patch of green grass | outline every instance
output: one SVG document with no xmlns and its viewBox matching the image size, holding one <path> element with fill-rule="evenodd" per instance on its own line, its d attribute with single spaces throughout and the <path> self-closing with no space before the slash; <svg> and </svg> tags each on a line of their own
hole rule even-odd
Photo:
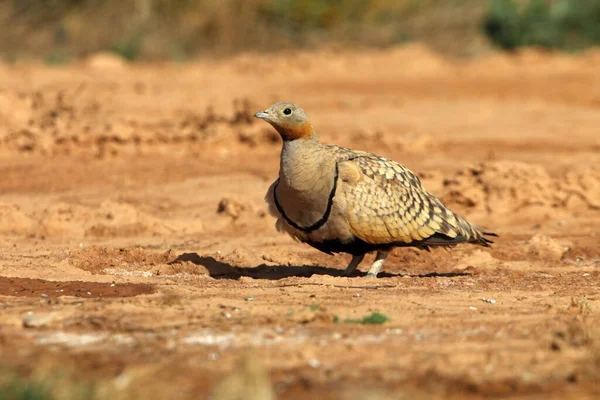
<svg viewBox="0 0 600 400">
<path fill-rule="evenodd" d="M 43 384 L 36 382 L 31 382 L 18 378 L 14 378 L 3 384 L 0 388 L 0 400 L 55 400 L 48 388 Z"/>
<path fill-rule="evenodd" d="M 319 1 L 305 0 L 277 0 L 266 2 L 263 6 L 263 12 L 270 17 L 273 24 L 280 24 L 285 27 L 295 29 L 318 28 L 325 29 L 337 24 L 341 21 L 359 21 L 369 14 L 367 12 L 372 6 L 369 2 L 362 0 L 323 0 Z"/>
<path fill-rule="evenodd" d="M 575 298 L 571 298 L 571 302 L 570 307 L 571 309 L 575 309 L 579 311 L 579 313 L 588 313 L 591 311 L 591 307 L 587 298 L 583 297 L 576 299 Z"/>
<path fill-rule="evenodd" d="M 49 54 L 44 58 L 44 62 L 49 65 L 59 65 L 68 63 L 70 61 L 70 57 L 65 53 L 63 52 L 57 51 Z"/>
<path fill-rule="evenodd" d="M 310 305 L 309 307 L 311 311 L 315 311 L 319 310 L 319 305 Z"/>
<path fill-rule="evenodd" d="M 168 48 L 168 52 L 169 58 L 171 61 L 178 62 L 183 62 L 187 61 L 189 57 L 186 51 L 183 47 L 178 44 L 171 44 Z"/>
<path fill-rule="evenodd" d="M 345 319 L 342 323 L 351 324 L 355 324 L 376 325 L 380 325 L 390 320 L 388 316 L 377 312 L 373 312 L 373 313 L 364 317 L 360 319 Z M 339 317 L 335 316 L 333 320 L 334 323 L 339 323 L 340 321 Z"/>
<path fill-rule="evenodd" d="M 13 65 L 17 63 L 18 59 L 18 57 L 16 53 L 14 52 L 8 52 L 2 55 L 2 61 L 6 63 L 6 64 Z"/>
<path fill-rule="evenodd" d="M 586 311 L 591 311 L 591 307 L 588 301 L 585 297 L 582 297 L 580 300 L 580 302 L 583 306 Z"/>
<path fill-rule="evenodd" d="M 0 7 L 0 20 L 11 20 L 1 31 L 0 54 L 9 59 L 13 53 L 20 58 L 35 57 L 61 50 L 74 57 L 108 49 L 128 60 L 160 58 L 181 62 L 199 54 L 215 53 L 223 55 L 240 51 L 276 51 L 301 47 L 307 48 L 331 45 L 357 47 L 386 47 L 411 40 L 420 41 L 446 53 L 472 54 L 471 43 L 479 42 L 485 34 L 499 48 L 514 49 L 524 46 L 538 46 L 568 50 L 578 50 L 600 43 L 600 0 L 394 0 L 163 0 L 121 1 L 45 0 L 33 7 L 34 1 L 14 1 L 11 6 Z M 45 57 L 48 64 L 59 64 L 67 61 L 63 54 L 51 54 Z M 21 35 L 29 31 L 35 31 L 35 35 Z M 38 43 L 45 43 L 46 48 L 40 48 Z"/>
<path fill-rule="evenodd" d="M 31 376 L 23 376 L 8 368 L 0 368 L 0 400 L 91 400 L 95 398 L 95 388 L 91 385 L 82 383 L 71 377 L 60 375 L 43 375 L 35 374 Z"/>
<path fill-rule="evenodd" d="M 133 61 L 137 59 L 141 56 L 142 52 L 144 34 L 140 31 L 132 34 L 125 38 L 115 41 L 110 48 L 110 51 L 114 52 L 125 59 L 129 61 Z"/>
<path fill-rule="evenodd" d="M 569 50 L 579 50 L 595 44 L 600 44 L 600 0 L 530 0 L 526 1 L 504 0 L 491 0 L 489 8 L 484 23 L 484 31 L 497 46 L 510 50 L 526 46 L 536 46 Z"/>
</svg>

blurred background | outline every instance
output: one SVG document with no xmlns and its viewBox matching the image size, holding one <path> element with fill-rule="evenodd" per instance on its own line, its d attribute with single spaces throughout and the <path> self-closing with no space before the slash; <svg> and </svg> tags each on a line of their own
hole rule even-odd
<svg viewBox="0 0 600 400">
<path fill-rule="evenodd" d="M 386 47 L 417 40 L 444 54 L 463 56 L 478 56 L 495 47 L 511 50 L 523 46 L 539 46 L 573 51 L 582 49 L 600 42 L 600 0 L 369 0 L 73 0 L 1 0 L 0 5 L 0 54 L 5 61 L 14 62 L 24 59 L 42 59 L 49 63 L 62 63 L 97 51 L 112 51 L 129 60 L 162 59 L 180 61 L 205 54 L 226 55 L 242 51 L 275 51 L 292 48 L 343 47 Z"/>
<path fill-rule="evenodd" d="M 215 400 L 229 400 L 226 388 L 239 388 L 239 398 L 257 400 L 320 398 L 349 400 L 522 398 L 550 400 L 599 399 L 600 361 L 600 53 L 600 0 L 0 0 L 0 400 L 200 399 L 213 390 Z M 322 142 L 370 152 L 398 161 L 415 172 L 428 190 L 459 215 L 500 235 L 493 247 L 458 246 L 452 251 L 395 250 L 386 262 L 383 278 L 366 286 L 361 277 L 340 278 L 350 257 L 326 255 L 277 232 L 263 198 L 280 169 L 281 138 L 270 126 L 252 115 L 281 99 L 297 102 L 307 111 Z M 256 360 L 240 358 L 246 348 L 255 349 Z"/>
</svg>

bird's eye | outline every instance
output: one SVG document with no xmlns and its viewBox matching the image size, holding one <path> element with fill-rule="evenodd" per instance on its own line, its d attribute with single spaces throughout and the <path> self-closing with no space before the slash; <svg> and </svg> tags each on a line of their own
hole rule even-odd
<svg viewBox="0 0 600 400">
<path fill-rule="evenodd" d="M 292 113 L 292 112 L 291 108 L 286 108 L 283 110 L 283 114 L 286 115 L 291 115 Z"/>
</svg>

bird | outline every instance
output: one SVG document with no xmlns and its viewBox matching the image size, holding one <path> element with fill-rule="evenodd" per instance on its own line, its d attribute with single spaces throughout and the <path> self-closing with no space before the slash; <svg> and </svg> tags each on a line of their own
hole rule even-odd
<svg viewBox="0 0 600 400">
<path fill-rule="evenodd" d="M 376 252 L 375 258 L 365 277 L 376 278 L 391 250 L 397 247 L 414 247 L 428 251 L 433 247 L 455 246 L 460 243 L 469 243 L 487 247 L 494 242 L 487 237 L 499 235 L 479 228 L 453 212 L 424 188 L 418 176 L 406 167 L 394 161 L 374 154 L 320 142 L 306 112 L 298 105 L 291 102 L 278 102 L 253 116 L 267 122 L 278 132 L 283 141 L 280 157 L 279 176 L 270 186 L 265 197 L 269 212 L 276 220 L 276 229 L 327 254 L 348 253 L 352 257 L 343 274 L 350 277 L 368 253 Z"/>
</svg>

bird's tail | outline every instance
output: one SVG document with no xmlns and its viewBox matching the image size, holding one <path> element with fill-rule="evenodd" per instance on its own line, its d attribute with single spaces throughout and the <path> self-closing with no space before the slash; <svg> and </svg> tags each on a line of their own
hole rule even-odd
<svg viewBox="0 0 600 400">
<path fill-rule="evenodd" d="M 459 216 L 451 210 L 443 205 L 437 198 L 430 196 L 431 204 L 429 209 L 437 209 L 437 214 L 432 218 L 437 225 L 435 234 L 424 240 L 423 244 L 429 246 L 450 246 L 461 243 L 470 243 L 487 247 L 494 242 L 487 237 L 498 236 L 497 234 L 485 230 L 469 222 L 465 219 Z"/>
<path fill-rule="evenodd" d="M 494 242 L 487 237 L 499 237 L 496 233 L 487 231 L 477 226 L 472 224 L 463 218 L 458 216 L 455 217 L 458 221 L 458 225 L 460 236 L 464 237 L 465 241 L 466 242 L 488 247 Z"/>
</svg>

